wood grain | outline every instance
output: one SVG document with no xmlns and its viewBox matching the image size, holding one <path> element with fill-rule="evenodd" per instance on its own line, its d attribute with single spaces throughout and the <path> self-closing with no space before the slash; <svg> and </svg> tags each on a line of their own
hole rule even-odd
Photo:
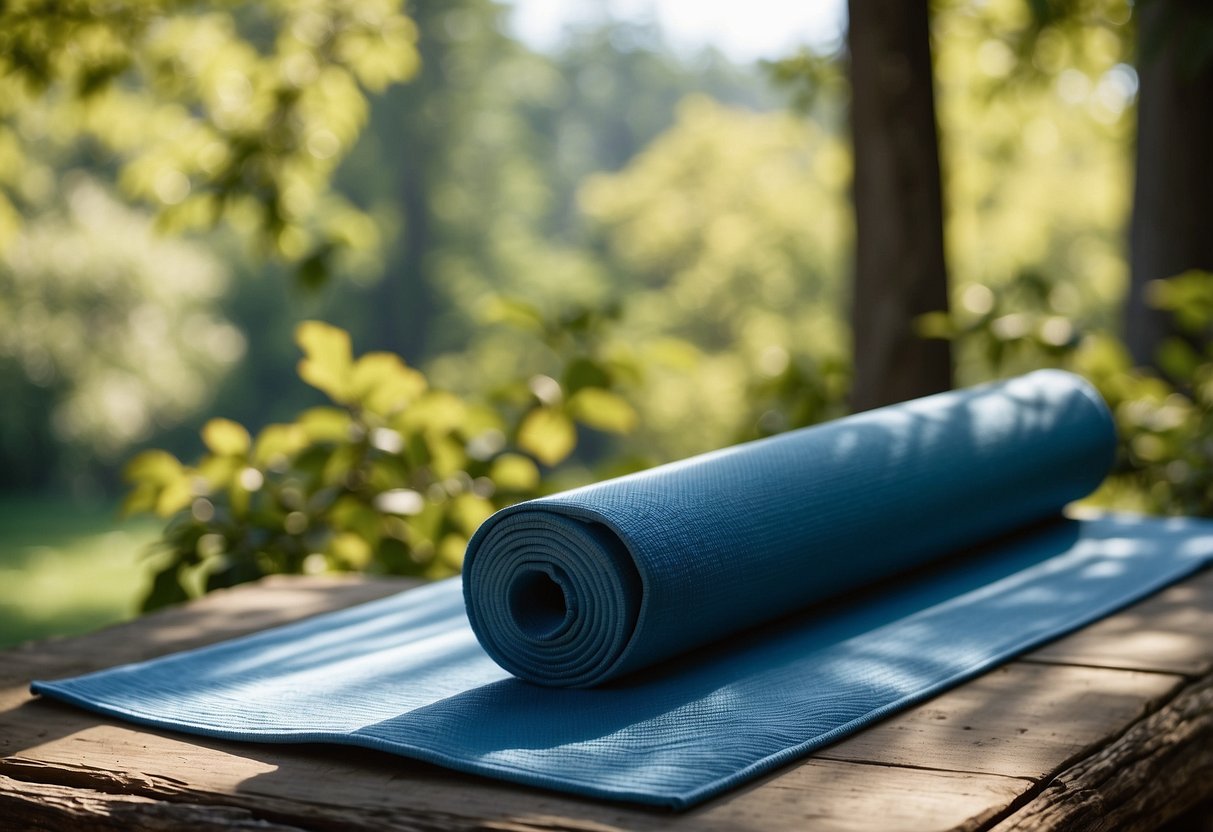
<svg viewBox="0 0 1213 832">
<path fill-rule="evenodd" d="M 131 795 L 117 795 L 78 788 L 22 782 L 0 775 L 0 827 L 8 829 L 36 829 L 68 827 L 106 832 L 123 832 L 133 829 L 173 832 L 177 830 L 257 830 L 261 832 L 300 832 L 299 828 L 273 823 L 257 818 L 250 811 L 219 806 L 169 802 Z M 54 819 L 48 826 L 48 818 Z"/>
<path fill-rule="evenodd" d="M 1042 664 L 1011 663 L 941 695 L 926 704 L 890 718 L 818 753 L 818 757 L 1032 778 L 1039 778 L 1105 743 L 1108 736 L 1154 709 L 1178 689 L 1183 679 L 1177 675 Z"/>
<path fill-rule="evenodd" d="M 275 756 L 286 769 L 268 769 L 225 790 L 199 783 L 190 772 L 174 769 L 172 776 L 111 772 L 67 762 L 44 764 L 9 759 L 0 767 L 14 782 L 52 784 L 60 788 L 82 788 L 96 795 L 136 796 L 192 806 L 213 805 L 305 829 L 397 830 L 482 828 L 532 830 L 569 829 L 597 832 L 664 829 L 707 830 L 827 829 L 854 832 L 883 832 L 888 829 L 975 830 L 1031 787 L 1031 782 L 1011 778 L 815 761 L 796 766 L 681 815 L 577 799 L 465 777 L 416 764 L 395 765 L 388 755 L 330 754 L 318 749 L 302 752 L 312 759 L 301 767 L 290 750 Z"/>
<path fill-rule="evenodd" d="M 1163 820 L 1181 813 L 1208 797 L 1213 787 L 1213 678 L 1205 678 L 1189 686 L 1162 709 L 1132 726 L 1128 731 L 1097 753 L 1081 761 L 1053 779 L 1032 801 L 995 828 L 999 832 L 1024 832 L 1028 830 L 1123 830 L 1127 832 L 1156 828 Z"/>
<path fill-rule="evenodd" d="M 1205 575 L 1083 631 L 934 699 L 819 753 L 684 814 L 678 815 L 569 797 L 468 776 L 378 752 L 322 746 L 284 746 L 221 742 L 136 728 L 30 696 L 25 689 L 30 678 L 63 676 L 203 644 L 400 591 L 402 583 L 321 579 L 279 579 L 206 597 L 200 601 L 95 634 L 0 654 L 0 828 L 203 828 L 448 830 L 465 828 L 526 830 L 775 829 L 873 830 L 1026 829 L 1045 822 L 1058 830 L 1110 808 L 1126 823 L 1141 815 L 1160 822 L 1213 791 L 1207 756 L 1213 744 L 1212 682 L 1184 683 L 1213 661 L 1213 631 L 1198 626 L 1213 609 L 1213 582 Z M 1120 670 L 1112 647 L 1125 633 L 1171 633 L 1173 649 L 1158 654 L 1129 639 L 1123 664 L 1145 666 Z M 1169 795 L 1161 805 L 1132 796 L 1132 783 Z M 1152 782 L 1166 777 L 1176 780 L 1164 790 Z"/>
<path fill-rule="evenodd" d="M 1213 576 L 1213 569 L 1208 569 L 1186 581 L 1166 589 L 1125 610 L 1026 655 L 1023 659 L 1027 661 L 1160 671 L 1195 676 L 1213 672 Z"/>
</svg>

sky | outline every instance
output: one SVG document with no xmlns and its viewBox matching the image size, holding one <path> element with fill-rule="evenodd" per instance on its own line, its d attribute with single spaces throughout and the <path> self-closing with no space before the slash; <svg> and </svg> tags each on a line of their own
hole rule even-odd
<svg viewBox="0 0 1213 832">
<path fill-rule="evenodd" d="M 846 12 L 844 0 L 705 0 L 512 0 L 511 28 L 514 34 L 536 49 L 548 49 L 558 44 L 562 30 L 570 23 L 589 22 L 608 16 L 631 21 L 656 21 L 675 48 L 692 52 L 708 45 L 715 46 L 735 61 L 743 62 L 784 57 L 801 45 L 808 45 L 820 51 L 831 51 L 843 36 Z"/>
</svg>

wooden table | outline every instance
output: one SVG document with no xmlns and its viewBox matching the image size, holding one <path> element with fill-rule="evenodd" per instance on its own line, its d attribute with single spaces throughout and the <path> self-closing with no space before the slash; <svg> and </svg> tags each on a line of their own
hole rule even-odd
<svg viewBox="0 0 1213 832">
<path fill-rule="evenodd" d="M 646 829 L 717 830 L 921 830 L 1152 829 L 1213 796 L 1213 572 L 1205 572 L 1150 599 L 687 813 L 674 814 L 581 799 L 490 781 L 376 752 L 320 746 L 275 746 L 214 741 L 133 727 L 28 695 L 30 679 L 61 677 L 196 646 L 397 592 L 406 582 L 276 577 L 86 636 L 37 644 L 0 654 L 0 829 L 211 830 L 440 830 L 474 828 L 524 831 Z M 1183 828 L 1213 829 L 1208 806 L 1189 814 Z"/>
</svg>

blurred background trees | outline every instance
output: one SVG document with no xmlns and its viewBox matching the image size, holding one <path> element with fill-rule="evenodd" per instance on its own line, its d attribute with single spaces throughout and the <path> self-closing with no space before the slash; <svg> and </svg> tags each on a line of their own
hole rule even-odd
<svg viewBox="0 0 1213 832">
<path fill-rule="evenodd" d="M 1203 4 L 1181 0 L 1029 0 L 852 4 L 849 34 L 841 4 L 813 42 L 738 59 L 707 44 L 691 49 L 643 15 L 582 13 L 560 38 L 539 43 L 514 24 L 526 8 L 488 0 L 325 0 L 256 4 L 128 0 L 107 5 L 26 1 L 0 9 L 0 454 L 0 517 L 21 518 L 0 530 L 0 639 L 61 627 L 52 599 L 80 568 L 66 553 L 130 551 L 139 539 L 159 541 L 143 567 L 119 558 L 108 582 L 86 573 L 114 616 L 140 596 L 157 604 L 273 571 L 373 570 L 437 576 L 457 570 L 465 538 L 489 510 L 518 499 L 942 388 L 1053 365 L 1085 372 L 1112 402 L 1123 433 L 1121 462 L 1098 501 L 1156 511 L 1213 513 L 1213 452 L 1206 440 L 1213 387 L 1209 127 L 1213 26 Z M 160 524 L 114 527 L 104 510 L 126 492 L 128 509 L 159 514 Z"/>
</svg>

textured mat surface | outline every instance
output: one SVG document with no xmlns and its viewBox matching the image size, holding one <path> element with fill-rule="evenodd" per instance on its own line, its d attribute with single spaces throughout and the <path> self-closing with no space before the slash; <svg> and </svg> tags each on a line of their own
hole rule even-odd
<svg viewBox="0 0 1213 832">
<path fill-rule="evenodd" d="M 506 510 L 484 525 L 469 548 L 465 583 L 456 579 L 231 642 L 64 681 L 35 683 L 34 691 L 140 723 L 226 738 L 274 742 L 335 742 L 383 749 L 467 771 L 594 796 L 686 808 L 1124 605 L 1213 562 L 1213 522 L 1113 517 L 1079 521 L 1059 518 L 1060 506 L 1096 487 L 1111 461 L 1110 417 L 1089 387 L 1071 375 L 1046 371 L 1001 384 L 926 399 L 728 450 Z M 543 684 L 521 682 L 500 665 Z"/>
</svg>

